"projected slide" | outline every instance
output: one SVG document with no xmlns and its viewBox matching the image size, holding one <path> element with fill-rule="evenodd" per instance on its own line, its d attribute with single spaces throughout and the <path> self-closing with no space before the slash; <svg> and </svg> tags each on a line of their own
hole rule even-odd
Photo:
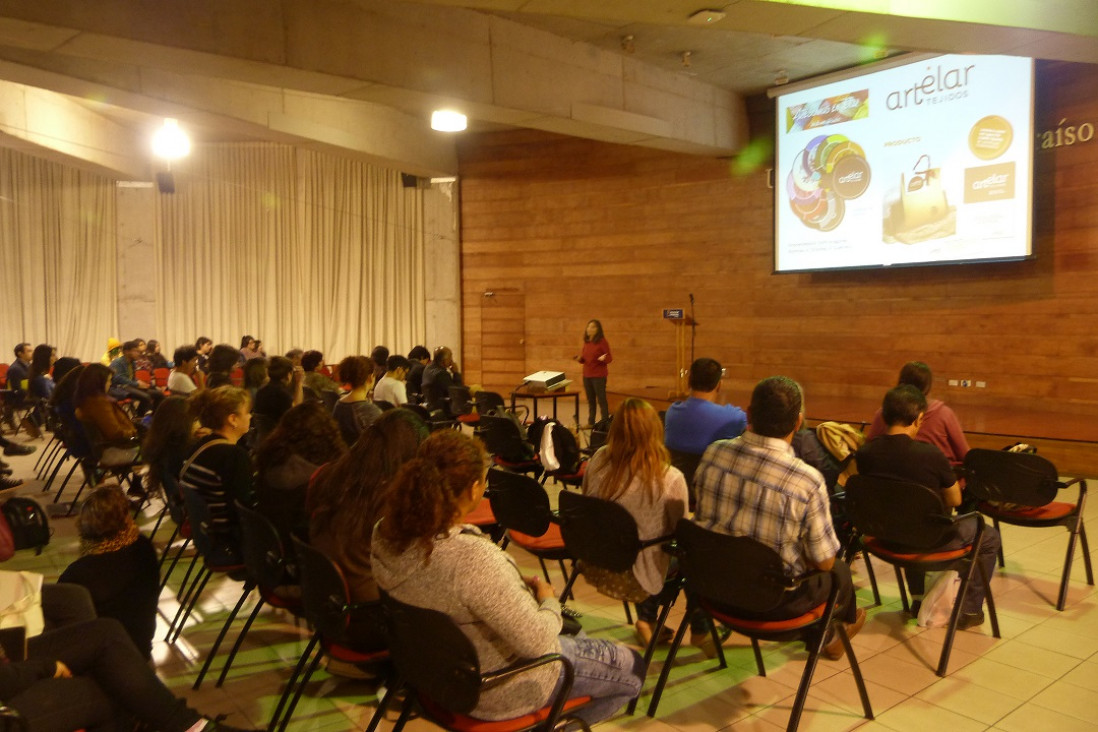
<svg viewBox="0 0 1098 732">
<path fill-rule="evenodd" d="M 1022 258 L 1031 254 L 1031 217 L 1033 64 L 1030 58 L 946 55 L 779 96 L 777 103 L 777 155 L 775 173 L 775 270 L 794 271 Z"/>
</svg>

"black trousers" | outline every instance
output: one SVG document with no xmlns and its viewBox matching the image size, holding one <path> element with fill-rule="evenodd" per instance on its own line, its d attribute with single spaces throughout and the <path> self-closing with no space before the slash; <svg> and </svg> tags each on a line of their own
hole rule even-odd
<svg viewBox="0 0 1098 732">
<path fill-rule="evenodd" d="M 593 425 L 596 421 L 596 402 L 601 412 L 602 419 L 607 418 L 609 414 L 608 403 L 606 393 L 606 377 L 584 377 L 583 380 L 588 406 L 589 416 L 588 423 Z"/>
<path fill-rule="evenodd" d="M 184 732 L 201 718 L 164 686 L 141 656 L 121 625 L 114 619 L 100 618 L 66 625 L 31 639 L 28 643 L 28 664 L 49 660 L 60 660 L 72 671 L 73 677 L 66 679 L 48 678 L 34 682 L 5 701 L 28 721 L 31 732 L 71 732 L 78 729 L 99 731 L 132 729 L 132 720 L 136 719 L 161 732 Z"/>
</svg>

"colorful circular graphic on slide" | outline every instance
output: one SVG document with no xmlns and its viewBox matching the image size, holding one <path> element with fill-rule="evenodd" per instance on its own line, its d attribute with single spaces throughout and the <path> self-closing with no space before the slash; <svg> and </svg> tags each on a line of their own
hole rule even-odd
<svg viewBox="0 0 1098 732">
<path fill-rule="evenodd" d="M 823 231 L 830 231 L 840 224 L 845 213 L 845 201 L 859 197 L 867 190 L 871 177 L 871 172 L 862 148 L 843 134 L 817 136 L 797 155 L 787 179 L 787 191 L 792 209 L 805 225 Z"/>
</svg>

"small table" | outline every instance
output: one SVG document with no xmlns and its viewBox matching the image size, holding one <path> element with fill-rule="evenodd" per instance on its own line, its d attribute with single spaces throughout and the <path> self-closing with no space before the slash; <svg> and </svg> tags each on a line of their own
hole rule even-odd
<svg viewBox="0 0 1098 732">
<path fill-rule="evenodd" d="M 558 420 L 557 403 L 562 398 L 574 398 L 574 408 L 575 424 L 579 427 L 579 403 L 580 391 L 567 388 L 552 390 L 531 390 L 525 385 L 511 392 L 511 408 L 514 412 L 517 398 L 530 399 L 533 403 L 532 414 L 535 419 L 538 415 L 538 401 L 542 399 L 551 399 L 553 404 L 553 418 Z"/>
</svg>

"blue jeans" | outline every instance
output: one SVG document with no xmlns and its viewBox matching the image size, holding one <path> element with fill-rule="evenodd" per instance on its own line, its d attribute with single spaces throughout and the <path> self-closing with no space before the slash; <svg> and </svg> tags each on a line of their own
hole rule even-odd
<svg viewBox="0 0 1098 732">
<path fill-rule="evenodd" d="M 640 693 L 644 680 L 644 665 L 642 656 L 628 647 L 610 641 L 590 638 L 582 635 L 574 637 L 560 636 L 561 653 L 572 663 L 574 670 L 574 680 L 570 697 L 591 696 L 593 701 L 571 713 L 591 725 L 613 716 L 617 711 Z M 563 673 L 554 692 L 558 692 L 563 679 Z"/>
</svg>

